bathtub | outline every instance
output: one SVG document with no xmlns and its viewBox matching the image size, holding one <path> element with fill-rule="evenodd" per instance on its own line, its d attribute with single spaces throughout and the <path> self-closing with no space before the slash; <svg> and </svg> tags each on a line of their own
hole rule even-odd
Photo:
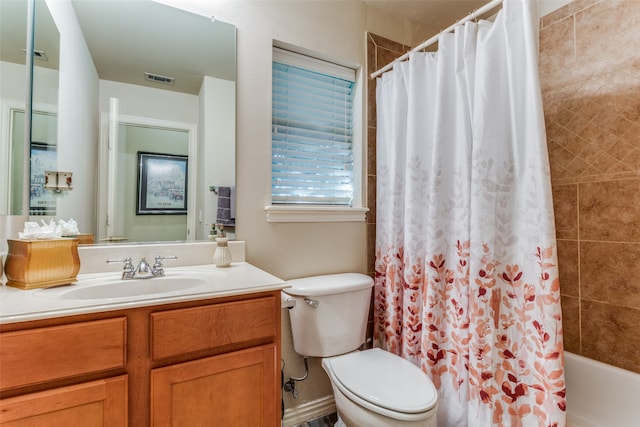
<svg viewBox="0 0 640 427">
<path fill-rule="evenodd" d="M 640 427 L 640 374 L 628 371 L 571 353 L 565 351 L 565 372 L 567 392 L 566 396 L 567 404 L 567 427 Z"/>
</svg>

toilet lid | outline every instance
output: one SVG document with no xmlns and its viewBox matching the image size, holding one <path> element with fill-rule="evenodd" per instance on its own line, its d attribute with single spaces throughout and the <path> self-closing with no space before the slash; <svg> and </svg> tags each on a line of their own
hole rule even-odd
<svg viewBox="0 0 640 427">
<path fill-rule="evenodd" d="M 331 368 L 337 380 L 346 388 L 360 398 L 373 404 L 396 412 L 407 413 L 422 413 L 431 409 L 437 404 L 437 392 L 431 381 L 422 370 L 408 361 L 389 352 L 376 348 L 369 350 L 351 353 L 331 359 Z"/>
</svg>

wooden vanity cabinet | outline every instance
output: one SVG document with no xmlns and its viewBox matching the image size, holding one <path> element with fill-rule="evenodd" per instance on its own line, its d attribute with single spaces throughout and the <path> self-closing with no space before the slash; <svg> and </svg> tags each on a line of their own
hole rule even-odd
<svg viewBox="0 0 640 427">
<path fill-rule="evenodd" d="M 151 314 L 151 356 L 156 363 L 166 359 L 190 359 L 183 363 L 176 363 L 151 370 L 151 426 L 273 426 L 280 425 L 280 407 L 279 362 L 280 298 L 278 294 L 239 301 L 230 301 L 189 308 L 162 311 Z M 200 353 L 213 355 L 193 360 L 192 356 Z M 235 349 L 229 352 L 224 349 Z"/>
<path fill-rule="evenodd" d="M 275 426 L 279 421 L 277 409 L 279 405 L 275 370 L 277 350 L 275 344 L 270 344 L 157 369 L 151 372 L 151 426 Z"/>
<path fill-rule="evenodd" d="M 78 426 L 99 426 L 106 427 L 127 426 L 128 419 L 127 402 L 128 385 L 126 375 L 82 383 L 77 385 L 55 388 L 50 390 L 31 393 L 7 399 L 0 400 L 0 425 L 8 427 L 31 426 L 63 427 Z"/>
<path fill-rule="evenodd" d="M 280 290 L 255 294 L 130 309 L 11 324 L 0 325 L 0 426 L 46 425 L 51 427 L 80 425 L 84 427 L 151 426 L 259 426 L 270 427 L 280 426 Z"/>
<path fill-rule="evenodd" d="M 38 326 L 21 330 L 6 331 L 4 326 L 0 337 L 0 426 L 42 425 L 53 426 L 87 425 L 96 426 L 126 426 L 128 417 L 127 408 L 128 393 L 127 375 L 110 376 L 112 372 L 124 373 L 126 354 L 126 317 L 120 316 L 108 319 L 77 322 L 52 326 Z M 13 397 L 3 398 L 14 390 L 24 390 L 23 394 L 18 394 Z M 103 379 L 90 380 L 97 376 Z M 77 382 L 76 377 L 85 379 Z"/>
</svg>

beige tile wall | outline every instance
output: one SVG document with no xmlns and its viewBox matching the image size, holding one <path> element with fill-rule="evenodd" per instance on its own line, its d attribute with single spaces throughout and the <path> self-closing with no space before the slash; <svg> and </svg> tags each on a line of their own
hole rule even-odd
<svg viewBox="0 0 640 427">
<path fill-rule="evenodd" d="M 375 278 L 375 245 L 376 223 L 376 126 L 377 122 L 376 115 L 376 81 L 369 77 L 367 86 L 368 104 L 367 116 L 368 132 L 367 182 L 368 194 L 368 202 L 367 227 L 368 273 Z M 368 32 L 367 37 L 367 74 L 370 75 L 406 52 L 411 48 Z M 371 310 L 368 326 L 367 336 L 371 338 L 373 329 L 373 311 Z"/>
<path fill-rule="evenodd" d="M 367 125 L 368 123 L 368 156 L 367 160 L 368 198 L 368 205 L 369 211 L 367 215 L 368 236 L 368 269 L 370 274 L 374 274 L 375 256 L 375 234 L 376 212 L 376 126 L 377 122 L 376 115 L 376 80 L 369 78 L 367 90 L 368 98 Z M 374 72 L 391 62 L 396 58 L 400 56 L 411 48 L 368 32 L 367 37 L 367 73 L 369 76 Z"/>
<path fill-rule="evenodd" d="M 640 48 L 640 0 L 576 0 L 542 18 L 540 36 L 540 73 L 543 95 L 555 209 L 564 327 L 565 348 L 569 351 L 640 373 Z"/>
</svg>

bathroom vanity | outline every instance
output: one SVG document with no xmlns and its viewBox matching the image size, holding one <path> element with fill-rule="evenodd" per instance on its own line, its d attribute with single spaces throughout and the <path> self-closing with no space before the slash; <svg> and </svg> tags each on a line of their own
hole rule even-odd
<svg viewBox="0 0 640 427">
<path fill-rule="evenodd" d="M 281 289 L 287 287 L 283 281 L 244 262 L 238 262 L 221 272 L 210 266 L 167 269 L 173 283 L 179 283 L 179 277 L 205 277 L 207 283 L 162 293 L 125 296 L 106 298 L 99 293 L 77 293 L 77 289 L 103 286 L 100 275 L 80 275 L 78 284 L 66 287 L 28 291 L 4 287 L 0 291 L 0 425 L 12 425 L 27 421 L 47 425 L 120 426 L 194 426 L 203 425 L 246 426 L 280 426 L 280 349 Z M 134 286 L 139 283 L 110 283 L 110 286 Z"/>
</svg>

